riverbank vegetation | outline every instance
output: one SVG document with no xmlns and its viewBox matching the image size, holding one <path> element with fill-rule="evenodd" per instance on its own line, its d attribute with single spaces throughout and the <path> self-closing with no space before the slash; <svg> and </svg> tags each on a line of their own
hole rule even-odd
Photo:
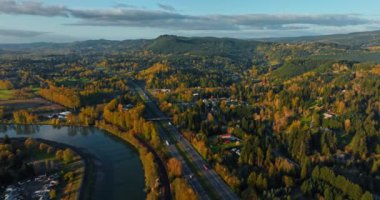
<svg viewBox="0 0 380 200">
<path fill-rule="evenodd" d="M 167 167 L 169 175 L 169 179 L 171 180 L 172 185 L 171 185 L 173 193 L 174 199 L 194 200 L 198 199 L 196 194 L 188 185 L 186 181 L 183 177 L 182 167 L 182 163 L 178 160 L 175 158 L 170 158 L 167 162 Z"/>
<path fill-rule="evenodd" d="M 147 148 L 142 145 L 133 134 L 126 134 L 128 133 L 122 131 L 117 127 L 113 125 L 109 124 L 108 124 L 103 121 L 104 122 L 99 122 L 96 124 L 96 128 L 97 127 L 115 135 L 116 136 L 124 140 L 130 144 L 135 147 L 138 152 L 144 169 L 146 189 L 147 195 L 147 199 L 158 199 L 159 193 L 158 187 L 159 185 L 157 181 L 158 179 L 158 172 L 152 154 L 147 149 Z"/>
<path fill-rule="evenodd" d="M 194 192 L 189 186 L 181 177 L 182 173 L 182 169 L 179 165 L 173 166 L 173 164 L 170 165 L 169 175 L 175 168 L 175 179 L 170 178 L 173 188 L 164 188 L 169 186 L 167 185 L 163 185 L 162 181 L 167 178 L 164 172 L 159 170 L 158 165 L 165 161 L 166 156 L 165 155 L 163 143 L 161 142 L 156 129 L 152 123 L 147 121 L 143 118 L 144 106 L 143 104 L 138 104 L 130 109 L 123 109 L 122 103 L 126 104 L 126 102 L 130 103 L 131 99 L 127 97 L 128 98 L 120 98 L 112 100 L 104 106 L 103 120 L 96 123 L 97 127 L 105 130 L 123 139 L 134 146 L 138 150 L 144 169 L 145 179 L 147 195 L 147 199 L 157 199 L 161 196 L 165 195 L 169 190 L 173 190 L 174 194 L 174 199 L 178 199 L 179 195 L 188 194 L 192 195 L 191 199 L 197 198 Z M 169 159 L 169 163 L 173 163 L 173 159 Z M 179 189 L 184 191 L 186 193 L 181 193 Z"/>
</svg>

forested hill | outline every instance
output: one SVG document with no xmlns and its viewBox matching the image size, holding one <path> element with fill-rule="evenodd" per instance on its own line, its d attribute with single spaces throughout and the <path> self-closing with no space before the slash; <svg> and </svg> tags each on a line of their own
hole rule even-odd
<svg viewBox="0 0 380 200">
<path fill-rule="evenodd" d="M 171 54 L 169 53 L 177 54 L 181 54 L 186 53 L 200 55 L 210 55 L 233 56 L 251 56 L 255 52 L 257 45 L 262 42 L 243 40 L 228 38 L 201 37 L 181 37 L 170 35 L 165 35 L 159 37 L 151 42 L 147 47 L 147 49 L 157 53 Z"/>
</svg>

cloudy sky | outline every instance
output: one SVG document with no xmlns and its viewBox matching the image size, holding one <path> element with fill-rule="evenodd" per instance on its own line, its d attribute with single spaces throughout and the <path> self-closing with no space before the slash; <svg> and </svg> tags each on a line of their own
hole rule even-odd
<svg viewBox="0 0 380 200">
<path fill-rule="evenodd" d="M 0 43 L 55 42 L 64 42 L 93 39 L 107 39 L 118 40 L 144 38 L 154 38 L 163 34 L 171 34 L 187 36 L 205 36 L 247 38 L 280 37 L 342 33 L 376 30 L 380 30 L 380 17 L 378 13 L 380 6 L 380 1 L 376 0 L 259 0 L 252 1 L 243 0 L 114 0 L 0 0 Z"/>
</svg>

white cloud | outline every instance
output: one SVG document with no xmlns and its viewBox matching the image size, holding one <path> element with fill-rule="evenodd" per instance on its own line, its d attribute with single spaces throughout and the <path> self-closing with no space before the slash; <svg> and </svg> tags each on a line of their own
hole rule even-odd
<svg viewBox="0 0 380 200">
<path fill-rule="evenodd" d="M 172 7 L 168 5 L 158 4 L 161 10 L 151 10 L 127 6 L 117 6 L 112 8 L 102 9 L 74 9 L 58 5 L 45 5 L 39 1 L 28 1 L 0 0 L 0 13 L 18 15 L 34 15 L 51 17 L 56 16 L 71 18 L 78 20 L 70 25 L 87 26 L 108 26 L 131 27 L 142 27 L 168 29 L 175 30 L 214 30 L 218 31 L 233 30 L 285 30 L 292 29 L 296 30 L 303 29 L 307 30 L 312 25 L 331 27 L 339 27 L 373 24 L 375 22 L 357 15 L 349 14 L 316 14 L 312 15 L 300 14 L 252 14 L 230 15 L 187 15 L 179 13 Z"/>
<path fill-rule="evenodd" d="M 63 5 L 46 4 L 38 0 L 0 0 L 0 14 L 4 14 L 12 16 L 17 15 L 22 15 L 39 16 L 48 18 L 55 17 L 63 18 L 53 22 L 62 25 L 66 25 L 65 30 L 71 30 L 64 32 L 72 37 L 79 35 L 86 38 L 103 37 L 109 39 L 127 37 L 133 38 L 140 37 L 149 38 L 157 36 L 160 34 L 175 34 L 189 36 L 206 36 L 229 37 L 247 38 L 270 37 L 295 36 L 340 33 L 345 32 L 374 30 L 380 28 L 380 22 L 373 19 L 369 16 L 350 14 L 267 14 L 254 13 L 230 15 L 221 14 L 205 15 L 196 15 L 184 14 L 169 5 L 161 4 L 157 4 L 158 9 L 149 9 L 123 3 L 122 1 L 114 2 L 114 6 L 109 8 L 99 9 L 73 8 Z M 0 35 L 14 38 L 19 37 L 33 38 L 33 42 L 38 39 L 43 40 L 49 37 L 53 39 L 54 30 L 48 29 L 52 34 L 47 34 L 43 32 L 22 30 L 13 30 L 14 28 L 10 30 L 5 29 L 0 31 Z M 103 25 L 119 31 L 105 33 L 98 31 L 87 34 L 91 30 L 103 30 Z M 138 33 L 130 31 L 139 29 Z M 57 29 L 56 34 L 61 33 Z M 82 26 L 86 26 L 86 28 L 79 28 Z"/>
</svg>

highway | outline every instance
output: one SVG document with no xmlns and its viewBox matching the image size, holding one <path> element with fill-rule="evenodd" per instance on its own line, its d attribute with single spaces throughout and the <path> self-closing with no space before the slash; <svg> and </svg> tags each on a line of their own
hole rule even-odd
<svg viewBox="0 0 380 200">
<path fill-rule="evenodd" d="M 154 121 L 162 140 L 169 142 L 168 150 L 171 155 L 181 161 L 183 168 L 183 174 L 189 184 L 198 195 L 201 200 L 215 199 L 228 200 L 240 199 L 221 178 L 208 164 L 186 139 L 183 136 L 179 131 L 167 118 L 164 113 L 160 111 L 148 92 L 136 83 L 131 81 L 130 87 L 140 96 L 145 103 L 146 109 L 151 118 L 161 118 L 164 120 L 158 121 Z M 209 193 L 206 189 L 212 190 L 213 195 L 210 197 Z M 182 151 L 186 153 L 186 157 L 180 152 Z M 207 188 L 204 187 L 206 183 Z"/>
</svg>

